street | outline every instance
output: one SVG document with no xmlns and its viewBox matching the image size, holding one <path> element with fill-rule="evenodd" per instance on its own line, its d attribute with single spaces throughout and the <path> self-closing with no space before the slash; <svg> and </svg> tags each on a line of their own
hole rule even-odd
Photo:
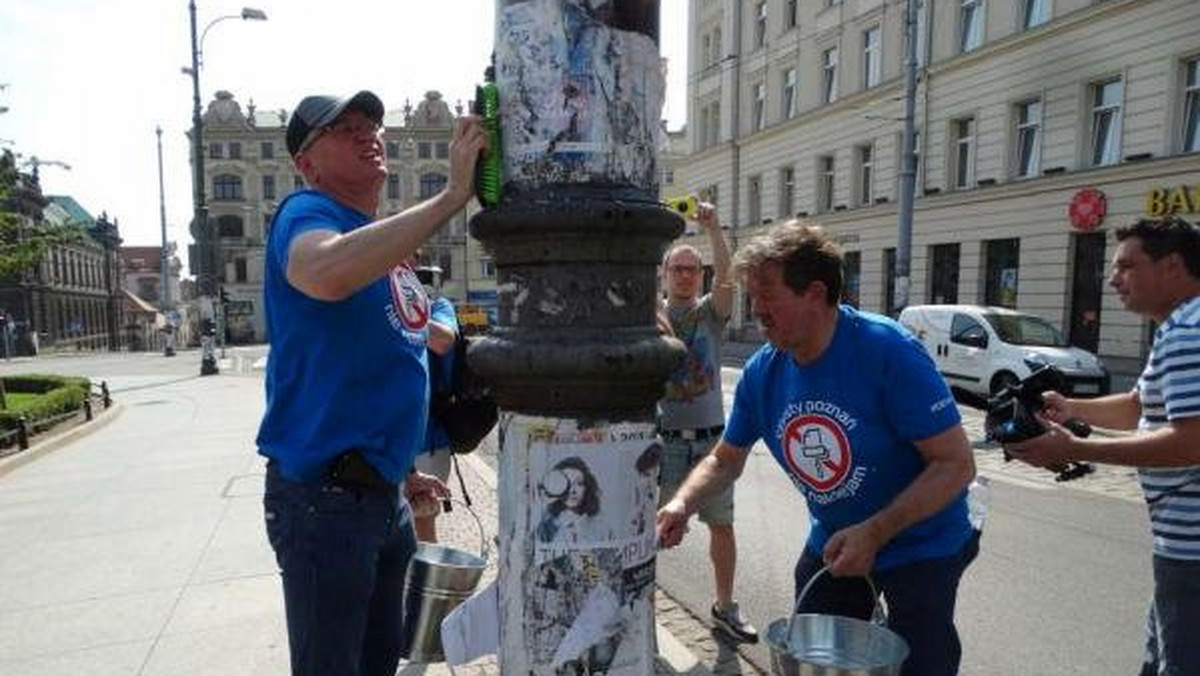
<svg viewBox="0 0 1200 676">
<path fill-rule="evenodd" d="M 958 616 L 964 644 L 963 675 L 1042 674 L 1131 674 L 1140 660 L 1144 614 L 1150 591 L 1149 544 L 1145 513 L 1127 474 L 1105 473 L 1068 485 L 1055 484 L 1047 474 L 1000 462 L 996 451 L 978 443 L 980 472 L 991 477 L 991 503 L 981 554 L 963 579 Z M 82 375 L 108 380 L 118 400 L 126 402 L 123 441 L 112 439 L 111 485 L 115 491 L 138 475 L 163 487 L 175 485 L 190 491 L 188 481 L 160 473 L 166 466 L 131 464 L 132 454 L 149 459 L 149 448 L 165 444 L 184 454 L 198 442 L 176 439 L 170 429 L 183 429 L 228 446 L 229 454 L 193 467 L 207 477 L 246 474 L 257 464 L 251 452 L 255 411 L 261 411 L 260 370 L 254 368 L 265 348 L 230 349 L 216 378 L 198 378 L 198 354 L 188 351 L 173 359 L 151 354 L 46 357 L 0 364 L 0 373 L 37 372 Z M 769 620 L 787 615 L 793 589 L 791 570 L 808 528 L 803 502 L 762 446 L 754 450 L 737 490 L 737 526 L 740 548 L 737 594 L 748 617 L 765 633 Z M 86 582 L 118 595 L 142 588 L 140 562 L 126 560 L 138 543 L 126 541 L 127 551 L 87 552 L 87 531 L 72 535 L 70 557 L 91 559 L 90 574 L 78 579 L 31 569 L 10 558 L 9 572 L 19 576 L 0 597 L 14 621 L 37 612 L 38 605 L 79 597 Z M 659 554 L 659 586 L 699 617 L 706 618 L 712 597 L 704 526 L 696 523 L 681 548 Z M 259 593 L 272 592 L 274 583 L 261 558 L 263 545 L 255 528 L 228 549 L 211 552 L 198 569 L 172 568 L 172 581 L 182 576 L 198 584 L 208 580 L 242 579 L 231 574 L 267 576 Z M 167 522 L 168 515 L 149 503 L 143 515 L 111 514 L 112 524 L 95 526 L 78 508 L 105 509 L 104 494 L 81 495 L 76 508 L 68 501 L 52 504 L 66 520 L 37 517 L 55 532 L 75 528 L 125 528 L 124 523 Z M 160 659 L 184 639 L 166 631 L 145 667 L 162 665 Z M 753 663 L 768 669 L 768 650 L 763 644 L 741 648 Z M 208 533 L 185 530 L 176 534 L 179 546 L 200 547 Z M 978 441 L 979 411 L 964 409 L 969 436 Z M 731 394 L 739 371 L 725 368 L 727 399 Z M 235 505 L 254 521 L 259 507 L 251 501 Z M 222 513 L 196 512 L 194 516 L 209 527 Z M 154 597 L 155 612 L 165 612 L 172 599 Z M 166 494 L 154 489 L 145 495 L 166 504 Z M 5 550 L 15 555 L 22 543 L 9 541 Z M 19 494 L 9 494 L 6 504 L 22 505 Z M 136 419 L 142 431 L 131 434 L 128 425 Z M 168 559 L 193 552 L 163 551 Z M 22 512 L 9 514 L 9 519 L 32 518 Z M 56 455 L 33 464 L 59 462 Z M 85 452 L 90 442 L 77 442 Z"/>
<path fill-rule="evenodd" d="M 977 450 L 980 473 L 991 478 L 989 514 L 979 557 L 963 576 L 957 615 L 964 649 L 963 676 L 1011 674 L 1082 675 L 1132 674 L 1140 663 L 1146 609 L 1150 592 L 1150 541 L 1144 506 L 1134 499 L 1136 488 L 1129 477 L 1100 473 L 1068 485 L 1054 483 L 1048 473 L 998 460 L 998 450 Z M 761 442 L 754 449 L 736 489 L 736 530 L 740 549 L 735 592 L 745 612 L 764 635 L 770 619 L 786 617 L 793 592 L 792 571 L 808 531 L 805 504 Z M 707 617 L 712 598 L 711 568 L 697 568 L 697 561 L 707 561 L 707 535 L 703 525 L 694 520 L 688 537 L 678 549 L 659 553 L 658 584 L 701 618 Z M 982 440 L 981 412 L 961 406 L 971 441 Z M 742 648 L 754 664 L 769 669 L 769 649 L 763 643 Z M 739 371 L 726 367 L 723 379 L 728 407 Z M 1090 490 L 1089 483 L 1105 487 L 1102 491 Z"/>
</svg>

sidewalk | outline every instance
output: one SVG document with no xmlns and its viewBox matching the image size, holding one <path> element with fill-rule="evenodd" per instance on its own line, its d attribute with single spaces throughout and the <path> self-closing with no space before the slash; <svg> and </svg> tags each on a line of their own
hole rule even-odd
<svg viewBox="0 0 1200 676">
<path fill-rule="evenodd" d="M 264 464 L 253 451 L 253 440 L 262 407 L 261 380 L 226 376 L 177 381 L 129 377 L 109 380 L 121 390 L 122 415 L 93 433 L 0 476 L 0 672 L 6 676 L 116 675 L 157 676 L 276 676 L 288 673 L 287 644 L 277 567 L 263 531 L 261 499 Z M 475 508 L 491 539 L 496 527 L 495 473 L 478 457 L 468 455 L 460 466 Z M 659 673 L 710 673 L 682 643 L 660 626 Z M 444 541 L 471 550 L 479 549 L 479 531 L 462 507 L 438 520 Z M 670 625 L 687 628 L 690 615 L 659 596 Z M 480 660 L 455 674 L 499 674 L 495 660 Z M 401 674 L 451 674 L 440 665 L 402 665 Z M 494 562 L 484 582 L 496 575 Z"/>
</svg>

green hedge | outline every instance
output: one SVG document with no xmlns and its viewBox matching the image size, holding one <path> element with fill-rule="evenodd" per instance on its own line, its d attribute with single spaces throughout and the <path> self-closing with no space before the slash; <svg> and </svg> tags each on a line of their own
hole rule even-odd
<svg viewBox="0 0 1200 676">
<path fill-rule="evenodd" d="M 90 382 L 87 378 L 44 375 L 21 375 L 2 378 L 7 392 L 28 392 L 40 394 L 34 399 L 0 412 L 0 429 L 6 430 L 16 429 L 20 417 L 24 416 L 30 424 L 57 415 L 79 410 L 90 391 Z"/>
</svg>

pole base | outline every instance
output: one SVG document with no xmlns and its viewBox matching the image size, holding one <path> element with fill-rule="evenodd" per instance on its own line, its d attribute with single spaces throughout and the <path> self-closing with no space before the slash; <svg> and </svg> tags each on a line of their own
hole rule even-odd
<svg viewBox="0 0 1200 676">
<path fill-rule="evenodd" d="M 164 349 L 164 353 L 163 353 L 165 357 L 174 357 L 176 353 L 175 353 L 174 349 L 168 346 Z"/>
</svg>

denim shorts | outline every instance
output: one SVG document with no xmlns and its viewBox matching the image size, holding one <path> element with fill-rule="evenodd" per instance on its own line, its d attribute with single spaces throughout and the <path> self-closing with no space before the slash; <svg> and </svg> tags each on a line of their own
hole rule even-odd
<svg viewBox="0 0 1200 676">
<path fill-rule="evenodd" d="M 702 440 L 663 439 L 663 450 L 661 460 L 659 506 L 665 505 L 682 484 L 693 467 L 710 452 L 719 440 L 720 436 Z M 734 489 L 732 484 L 723 491 L 711 497 L 701 504 L 697 514 L 701 522 L 710 525 L 728 525 L 734 522 Z"/>
<path fill-rule="evenodd" d="M 281 572 L 293 676 L 393 676 L 399 662 L 404 584 L 408 563 L 416 549 L 410 509 L 399 487 L 392 490 L 355 489 L 318 482 L 311 484 L 294 482 L 282 477 L 273 463 L 268 464 L 263 502 L 267 534 Z"/>
</svg>

